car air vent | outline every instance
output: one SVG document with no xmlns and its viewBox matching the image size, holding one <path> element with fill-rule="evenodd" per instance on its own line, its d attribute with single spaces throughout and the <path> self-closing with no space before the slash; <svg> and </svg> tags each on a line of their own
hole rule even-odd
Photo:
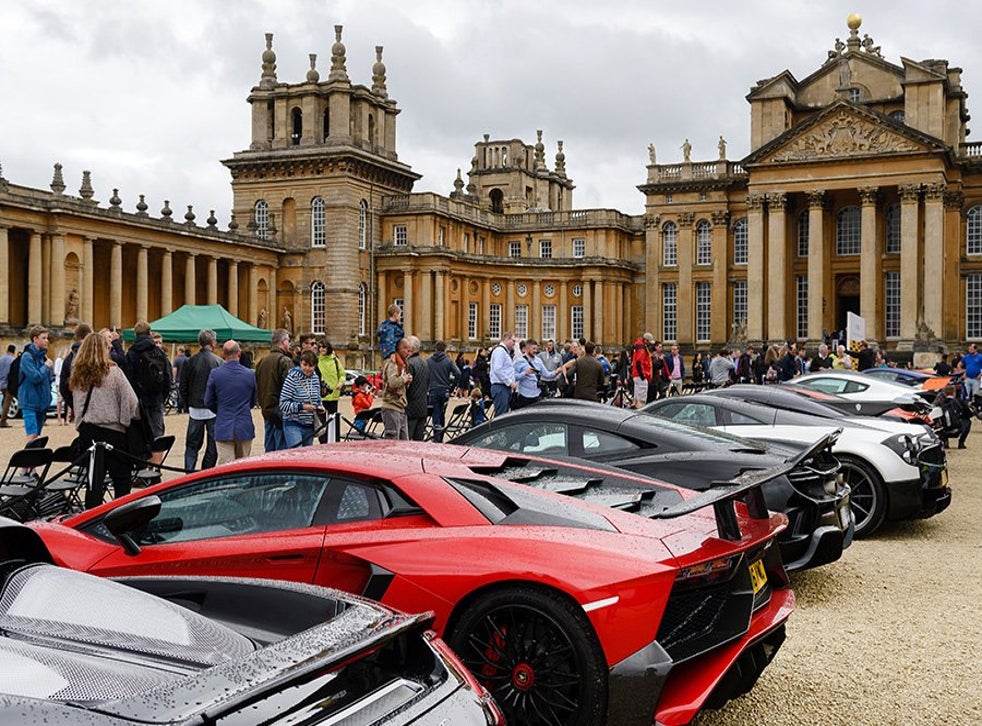
<svg viewBox="0 0 982 726">
<path fill-rule="evenodd" d="M 498 524 L 518 509 L 517 505 L 497 488 L 487 482 L 477 480 L 457 479 L 448 479 L 449 483 L 458 491 L 483 515 L 493 524 Z"/>
</svg>

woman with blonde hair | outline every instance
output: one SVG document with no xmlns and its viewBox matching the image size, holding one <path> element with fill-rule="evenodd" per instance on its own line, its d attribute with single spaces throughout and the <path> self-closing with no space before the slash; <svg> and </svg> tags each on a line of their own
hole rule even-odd
<svg viewBox="0 0 982 726">
<path fill-rule="evenodd" d="M 106 338 L 98 333 L 91 333 L 85 337 L 73 361 L 69 382 L 76 414 L 75 423 L 82 448 L 87 449 L 94 441 L 105 442 L 122 451 L 127 451 L 126 431 L 133 419 L 139 417 L 138 399 L 124 373 L 111 359 Z M 129 493 L 131 487 L 132 467 L 129 461 L 122 457 L 108 456 L 108 468 L 116 497 Z M 85 506 L 88 508 L 102 503 L 104 491 L 101 477 L 95 476 L 86 496 Z"/>
</svg>

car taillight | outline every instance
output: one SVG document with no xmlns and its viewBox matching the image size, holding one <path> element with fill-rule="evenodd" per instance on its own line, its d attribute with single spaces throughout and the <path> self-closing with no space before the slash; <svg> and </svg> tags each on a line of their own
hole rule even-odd
<svg viewBox="0 0 982 726">
<path fill-rule="evenodd" d="M 730 557 L 718 558 L 681 569 L 676 577 L 676 581 L 693 581 L 697 579 L 701 582 L 710 582 L 728 578 L 740 558 L 739 557 Z"/>
</svg>

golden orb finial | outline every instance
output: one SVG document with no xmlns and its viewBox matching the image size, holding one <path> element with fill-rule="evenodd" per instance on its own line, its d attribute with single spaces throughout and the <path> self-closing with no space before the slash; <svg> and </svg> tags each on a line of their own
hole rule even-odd
<svg viewBox="0 0 982 726">
<path fill-rule="evenodd" d="M 862 21 L 862 16 L 857 13 L 853 13 L 848 16 L 847 21 L 847 26 L 850 30 L 854 31 L 858 30 L 861 25 Z"/>
</svg>

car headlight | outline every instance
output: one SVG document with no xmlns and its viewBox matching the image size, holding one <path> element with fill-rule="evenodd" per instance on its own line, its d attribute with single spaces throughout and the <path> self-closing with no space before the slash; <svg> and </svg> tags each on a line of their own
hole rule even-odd
<svg viewBox="0 0 982 726">
<path fill-rule="evenodd" d="M 914 465 L 919 447 L 916 441 L 910 436 L 906 434 L 893 435 L 883 440 L 881 443 L 902 458 L 907 464 Z"/>
</svg>

